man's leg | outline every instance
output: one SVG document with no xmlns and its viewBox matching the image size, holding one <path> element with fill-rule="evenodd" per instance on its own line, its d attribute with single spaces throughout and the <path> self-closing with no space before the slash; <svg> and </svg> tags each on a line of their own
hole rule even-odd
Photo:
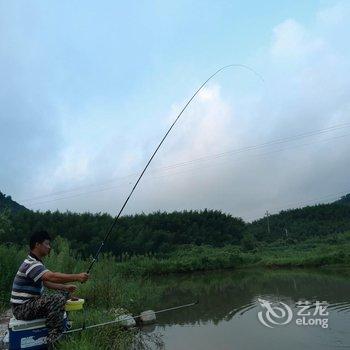
<svg viewBox="0 0 350 350">
<path fill-rule="evenodd" d="M 68 296 L 62 294 L 56 293 L 58 294 L 45 295 L 45 294 L 37 298 L 31 300 L 22 305 L 17 306 L 13 308 L 14 315 L 17 319 L 24 320 L 32 320 L 38 318 L 46 318 L 46 325 L 48 329 L 48 333 L 47 342 L 52 344 L 59 337 L 64 330 L 63 315 L 64 317 L 64 307 L 66 303 Z"/>
<path fill-rule="evenodd" d="M 48 329 L 48 333 L 47 342 L 52 343 L 57 340 L 64 330 L 64 324 L 63 320 L 64 316 L 64 309 L 68 296 L 61 294 L 53 294 L 55 295 L 45 296 L 51 298 L 51 301 L 48 306 L 48 313 L 46 317 L 46 325 Z"/>
</svg>

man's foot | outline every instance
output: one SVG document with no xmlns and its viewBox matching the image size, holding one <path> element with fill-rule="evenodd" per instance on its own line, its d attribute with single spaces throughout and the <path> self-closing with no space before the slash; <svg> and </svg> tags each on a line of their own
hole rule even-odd
<svg viewBox="0 0 350 350">
<path fill-rule="evenodd" d="M 53 349 L 55 348 L 54 343 L 58 341 L 61 338 L 62 334 L 57 332 L 52 332 L 47 336 L 47 340 L 46 341 L 48 349 Z"/>
</svg>

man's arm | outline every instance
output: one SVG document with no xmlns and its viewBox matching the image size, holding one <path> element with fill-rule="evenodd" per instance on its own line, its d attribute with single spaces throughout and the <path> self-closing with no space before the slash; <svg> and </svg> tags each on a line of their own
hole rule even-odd
<svg viewBox="0 0 350 350">
<path fill-rule="evenodd" d="M 56 272 L 54 272 L 48 271 L 43 274 L 42 279 L 43 282 L 49 282 L 62 284 L 60 283 L 74 282 L 76 281 L 84 283 L 89 278 L 89 274 L 85 273 L 85 272 L 77 274 L 67 274 Z"/>
<path fill-rule="evenodd" d="M 75 285 L 63 284 L 50 282 L 48 281 L 43 281 L 43 283 L 45 287 L 50 289 L 66 291 L 70 293 L 74 293 L 77 288 Z"/>
</svg>

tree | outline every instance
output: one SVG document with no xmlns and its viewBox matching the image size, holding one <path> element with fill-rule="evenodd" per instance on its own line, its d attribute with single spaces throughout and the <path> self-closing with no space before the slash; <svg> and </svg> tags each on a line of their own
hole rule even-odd
<svg viewBox="0 0 350 350">
<path fill-rule="evenodd" d="M 11 242 L 13 241 L 13 237 L 14 229 L 12 225 L 12 223 L 9 217 L 9 213 L 8 210 L 3 210 L 5 211 L 0 212 L 0 242 L 4 243 Z"/>
<path fill-rule="evenodd" d="M 241 241 L 241 245 L 243 249 L 243 250 L 248 251 L 255 249 L 257 247 L 257 243 L 255 237 L 250 233 L 245 233 Z"/>
</svg>

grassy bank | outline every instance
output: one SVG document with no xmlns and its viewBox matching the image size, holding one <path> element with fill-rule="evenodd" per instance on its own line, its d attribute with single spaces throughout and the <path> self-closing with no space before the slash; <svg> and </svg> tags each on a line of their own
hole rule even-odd
<svg viewBox="0 0 350 350">
<path fill-rule="evenodd" d="M 268 267 L 317 267 L 327 265 L 350 264 L 350 232 L 341 234 L 326 238 L 315 238 L 299 243 L 288 243 L 281 241 L 271 244 L 256 244 L 253 248 L 248 250 L 241 247 L 241 246 L 229 245 L 222 248 L 214 248 L 206 246 L 184 246 L 163 258 L 151 255 L 143 256 L 123 257 L 123 261 L 117 265 L 120 273 L 126 276 L 163 274 L 177 272 L 185 272 L 253 266 Z"/>
<path fill-rule="evenodd" d="M 145 276 L 159 275 L 171 273 L 177 273 L 252 266 L 267 267 L 317 267 L 327 265 L 350 265 L 350 232 L 322 239 L 310 239 L 301 243 L 287 244 L 283 241 L 270 244 L 257 244 L 253 249 L 247 250 L 239 246 L 231 245 L 220 248 L 214 248 L 206 246 L 184 246 L 165 256 L 147 255 L 136 256 L 124 255 L 118 258 L 107 254 L 101 256 L 99 262 L 95 264 L 93 271 L 94 283 L 81 285 L 81 290 L 88 295 L 96 306 L 104 306 L 111 303 L 130 306 L 127 302 L 129 297 L 135 301 L 142 297 L 133 285 L 132 292 L 126 293 L 122 286 L 127 286 L 136 283 L 145 283 Z M 26 249 L 15 246 L 8 246 L 0 245 L 0 269 L 1 273 L 0 286 L 0 300 L 7 302 L 13 277 L 20 263 L 27 253 Z M 81 259 L 70 248 L 66 240 L 58 238 L 54 243 L 54 248 L 50 256 L 46 258 L 46 265 L 54 271 L 79 272 L 87 269 L 89 261 Z M 104 290 L 104 299 L 99 298 L 100 290 Z M 143 285 L 142 294 L 144 294 L 147 287 Z"/>
<path fill-rule="evenodd" d="M 121 306 L 134 314 L 138 313 L 146 308 L 155 308 L 161 291 L 157 292 L 148 280 L 139 276 L 121 276 L 119 266 L 111 256 L 104 255 L 94 268 L 91 280 L 83 284 L 78 284 L 78 290 L 76 295 L 86 299 L 86 324 L 93 324 L 112 320 L 123 312 L 117 308 Z M 142 349 L 143 335 L 137 330 L 126 332 L 115 326 L 105 327 L 67 337 L 60 342 L 59 348 L 66 349 L 129 349 L 133 347 L 137 349 Z M 20 263 L 26 255 L 26 250 L 13 246 L 0 246 L 1 296 L 0 307 L 2 311 L 9 308 L 9 299 L 12 280 Z M 56 249 L 45 261 L 46 266 L 54 271 L 60 271 L 72 273 L 87 270 L 88 262 L 80 259 L 70 250 L 66 241 L 60 240 L 56 245 Z M 80 312 L 70 314 L 75 328 L 82 325 L 84 315 Z"/>
<path fill-rule="evenodd" d="M 221 248 L 212 248 L 205 246 L 184 246 L 165 256 L 156 256 L 152 255 L 134 256 L 125 255 L 117 258 L 110 255 L 103 255 L 99 261 L 94 267 L 91 280 L 84 284 L 79 285 L 79 289 L 77 295 L 85 298 L 87 304 L 86 322 L 90 324 L 113 320 L 120 310 L 115 309 L 121 306 L 134 314 L 147 309 L 157 309 L 158 303 L 164 292 L 162 285 L 156 287 L 148 278 L 152 276 L 172 273 L 235 268 L 242 268 L 250 266 L 269 267 L 309 267 L 345 265 L 350 265 L 350 233 L 344 233 L 330 238 L 310 240 L 295 244 L 287 244 L 283 241 L 268 245 L 256 244 L 250 251 L 239 246 L 228 246 Z M 135 331 L 126 332 L 117 327 L 113 326 L 68 337 L 59 343 L 61 349 L 131 348 L 133 343 L 135 348 L 140 348 L 144 342 L 142 333 Z M 8 308 L 9 295 L 13 277 L 20 263 L 26 255 L 26 249 L 14 246 L 0 246 L 0 269 L 1 273 L 0 286 L 1 309 Z M 89 262 L 80 258 L 71 250 L 67 241 L 58 238 L 54 244 L 54 250 L 46 260 L 47 266 L 52 270 L 72 273 L 86 270 Z M 76 327 L 82 323 L 83 313 L 76 313 L 71 315 Z M 150 341 L 159 342 L 156 338 Z"/>
</svg>

